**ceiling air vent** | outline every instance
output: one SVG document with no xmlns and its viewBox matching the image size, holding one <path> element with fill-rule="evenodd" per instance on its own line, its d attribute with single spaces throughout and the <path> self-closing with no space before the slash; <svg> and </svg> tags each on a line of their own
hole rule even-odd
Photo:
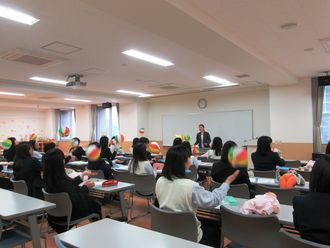
<svg viewBox="0 0 330 248">
<path fill-rule="evenodd" d="M 54 58 L 47 56 L 41 55 L 27 50 L 21 49 L 16 49 L 14 50 L 5 52 L 0 55 L 0 58 L 5 60 L 18 62 L 31 65 L 45 67 L 55 65 L 63 62 L 65 60 L 63 59 Z"/>
</svg>

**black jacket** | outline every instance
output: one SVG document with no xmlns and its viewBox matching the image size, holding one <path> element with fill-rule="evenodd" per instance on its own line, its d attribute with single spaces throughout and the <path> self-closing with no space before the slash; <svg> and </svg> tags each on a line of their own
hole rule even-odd
<svg viewBox="0 0 330 248">
<path fill-rule="evenodd" d="M 196 140 L 195 145 L 199 145 L 197 146 L 202 147 L 202 144 L 204 144 L 203 148 L 204 147 L 210 147 L 211 139 L 210 135 L 209 133 L 205 131 L 203 135 L 203 140 L 201 140 L 201 132 L 199 132 L 196 136 Z"/>
<path fill-rule="evenodd" d="M 293 200 L 293 206 L 294 210 L 293 214 L 294 220 L 294 224 L 296 228 L 300 233 L 302 238 L 315 242 L 330 245 L 330 211 L 329 213 L 330 205 L 330 193 L 325 193 L 313 192 L 303 196 L 296 196 Z"/>
<path fill-rule="evenodd" d="M 110 161 L 114 160 L 117 154 L 116 152 L 112 153 L 109 147 L 101 149 L 101 151 L 100 158 L 104 158 L 108 160 L 106 161 L 112 162 Z"/>
<path fill-rule="evenodd" d="M 260 154 L 256 152 L 253 152 L 251 156 L 254 165 L 254 169 L 258 171 L 265 171 L 276 170 L 276 166 L 283 166 L 285 165 L 285 161 L 284 160 L 280 158 L 279 154 L 275 152 L 269 152 L 264 154 Z"/>
<path fill-rule="evenodd" d="M 106 179 L 111 179 L 113 178 L 112 173 L 111 166 L 110 164 L 106 164 L 105 160 L 100 158 L 96 161 L 88 161 L 88 166 L 86 167 L 90 170 L 96 171 L 101 170 L 103 171 L 105 178 Z"/>
<path fill-rule="evenodd" d="M 14 161 L 14 160 L 16 153 L 16 148 L 17 147 L 13 146 L 11 147 L 7 150 L 4 150 L 3 153 L 4 158 L 8 161 L 6 162 L 10 162 Z"/>
<path fill-rule="evenodd" d="M 80 176 L 73 179 L 67 176 L 66 176 L 56 182 L 56 185 L 49 185 L 45 188 L 46 192 L 51 193 L 56 193 L 67 192 L 71 200 L 72 206 L 72 213 L 71 220 L 78 219 L 89 215 L 95 213 L 101 214 L 101 209 L 100 205 L 89 196 L 89 189 L 85 186 L 80 187 L 79 185 L 82 181 Z M 55 224 L 54 221 L 63 221 L 67 218 L 56 217 L 48 215 L 49 224 L 53 227 L 55 231 L 59 233 L 66 230 L 66 227 L 62 227 Z"/>
<path fill-rule="evenodd" d="M 86 155 L 86 153 L 84 149 L 80 146 L 79 146 L 75 148 L 71 148 L 69 152 L 71 152 L 73 156 L 74 156 L 78 159 L 76 160 L 82 160 L 82 156 Z"/>
<path fill-rule="evenodd" d="M 43 183 L 41 176 L 42 167 L 41 163 L 37 159 L 33 157 L 29 157 L 24 161 L 22 166 L 20 167 L 15 166 L 13 167 L 14 175 L 14 180 L 23 180 L 26 182 L 28 189 L 28 195 L 36 198 L 43 199 L 43 195 L 42 191 Z"/>
<path fill-rule="evenodd" d="M 234 173 L 237 169 L 234 168 L 228 163 L 221 161 L 218 162 L 214 163 L 212 168 L 211 175 L 213 180 L 219 183 L 224 183 L 228 176 L 229 176 Z M 236 179 L 234 180 L 232 184 L 247 184 L 250 190 L 252 187 L 247 170 L 247 168 L 239 168 L 240 172 Z"/>
</svg>

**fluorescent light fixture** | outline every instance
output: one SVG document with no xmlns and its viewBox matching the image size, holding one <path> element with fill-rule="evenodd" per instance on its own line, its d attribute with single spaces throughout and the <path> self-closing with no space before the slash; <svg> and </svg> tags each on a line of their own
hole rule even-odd
<svg viewBox="0 0 330 248">
<path fill-rule="evenodd" d="M 35 76 L 34 77 L 30 77 L 31 80 L 45 82 L 57 84 L 66 85 L 67 83 L 67 82 L 63 80 L 59 80 L 55 79 L 47 78 Z"/>
<path fill-rule="evenodd" d="M 139 97 L 148 97 L 152 96 L 152 95 L 139 92 L 124 90 L 117 90 L 118 93 L 128 94 L 133 95 L 135 95 Z"/>
<path fill-rule="evenodd" d="M 2 17 L 8 19 L 25 24 L 30 25 L 32 25 L 36 23 L 41 20 L 34 18 L 34 17 L 24 13 L 20 12 L 16 10 L 12 9 L 2 6 L 0 6 L 0 17 Z"/>
<path fill-rule="evenodd" d="M 67 101 L 82 102 L 87 102 L 85 103 L 91 102 L 91 100 L 77 99 L 69 98 L 65 98 L 63 99 Z"/>
<path fill-rule="evenodd" d="M 122 53 L 129 56 L 142 60 L 159 65 L 165 67 L 174 65 L 173 63 L 164 59 L 156 57 L 152 55 L 144 53 L 140 51 L 132 49 L 124 51 Z"/>
<path fill-rule="evenodd" d="M 221 87 L 231 86 L 238 85 L 237 83 L 234 83 L 222 78 L 212 75 L 209 75 L 202 77 L 207 80 L 221 84 Z"/>
<path fill-rule="evenodd" d="M 0 95 L 17 96 L 25 96 L 25 94 L 18 93 L 6 92 L 0 92 Z"/>
</svg>

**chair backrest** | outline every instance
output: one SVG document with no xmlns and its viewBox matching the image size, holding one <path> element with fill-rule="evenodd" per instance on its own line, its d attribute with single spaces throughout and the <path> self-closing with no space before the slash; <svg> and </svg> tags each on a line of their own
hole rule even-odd
<svg viewBox="0 0 330 248">
<path fill-rule="evenodd" d="M 71 199 L 70 198 L 68 194 L 69 193 L 64 192 L 58 193 L 47 193 L 43 188 L 42 191 L 44 195 L 45 201 L 47 201 L 56 204 L 56 208 L 48 210 L 47 211 L 48 214 L 57 217 L 67 217 L 68 224 L 71 219 L 72 207 Z"/>
<path fill-rule="evenodd" d="M 97 173 L 94 175 L 93 176 L 94 178 L 103 179 L 105 178 L 104 172 L 102 170 L 98 170 L 96 171 L 92 171 Z"/>
<path fill-rule="evenodd" d="M 135 184 L 135 186 L 134 190 L 140 194 L 144 195 L 148 195 L 155 194 L 155 187 L 156 181 L 154 175 L 144 175 L 130 174 L 131 182 L 133 184 Z"/>
<path fill-rule="evenodd" d="M 275 216 L 273 216 L 244 215 L 230 210 L 223 206 L 221 206 L 221 218 L 222 226 L 221 231 L 222 241 L 223 243 L 223 236 L 234 242 L 244 247 L 251 248 L 258 248 L 262 247 L 273 248 L 280 248 L 280 234 L 279 236 L 280 224 L 278 218 Z"/>
<path fill-rule="evenodd" d="M 28 195 L 28 188 L 26 182 L 23 180 L 16 180 L 10 179 L 11 183 L 13 184 L 13 188 L 14 192 L 25 195 Z"/>
<path fill-rule="evenodd" d="M 197 242 L 198 238 L 198 231 L 196 219 L 192 212 L 175 212 L 158 208 L 151 204 L 151 230 L 177 237 L 195 242 Z"/>
<path fill-rule="evenodd" d="M 285 231 L 281 230 L 280 233 L 281 248 L 329 248 L 330 246 L 316 243 L 311 241 L 305 240 L 296 235 L 291 234 Z"/>
<path fill-rule="evenodd" d="M 232 184 L 231 183 L 230 188 L 227 194 L 228 195 L 239 198 L 250 199 L 250 192 L 247 184 Z"/>
<path fill-rule="evenodd" d="M 200 156 L 198 156 L 198 160 L 200 160 L 202 162 L 207 162 L 208 161 L 208 157 Z"/>
<path fill-rule="evenodd" d="M 115 179 L 121 182 L 123 182 L 130 183 L 131 181 L 130 177 L 130 173 L 127 171 L 119 171 L 115 169 L 113 172 L 113 175 Z"/>
<path fill-rule="evenodd" d="M 297 168 L 301 167 L 301 162 L 298 160 L 291 160 L 289 161 L 285 161 L 285 165 L 286 167 Z"/>
<path fill-rule="evenodd" d="M 279 204 L 292 205 L 292 201 L 294 197 L 300 195 L 299 189 L 295 188 L 289 189 L 284 189 L 275 187 L 271 187 L 257 184 L 255 186 L 255 194 L 258 195 L 262 195 L 268 192 L 272 192 L 276 194 L 279 202 L 281 203 Z"/>
<path fill-rule="evenodd" d="M 207 162 L 213 163 L 221 161 L 219 160 L 221 159 L 208 158 Z"/>
<path fill-rule="evenodd" d="M 299 175 L 300 174 L 305 180 L 306 181 L 310 181 L 311 172 L 305 171 L 297 171 Z"/>
<path fill-rule="evenodd" d="M 196 181 L 198 176 L 198 174 L 197 169 L 195 165 L 191 165 L 189 169 L 190 171 L 191 172 L 186 172 L 186 177 L 194 181 Z"/>
<path fill-rule="evenodd" d="M 220 187 L 221 185 L 221 183 L 215 182 L 213 179 L 211 182 L 211 190 L 215 190 L 213 189 Z"/>
<path fill-rule="evenodd" d="M 253 173 L 254 173 L 254 177 L 260 177 L 271 178 L 275 178 L 276 175 L 276 171 L 260 171 L 254 170 Z"/>
</svg>

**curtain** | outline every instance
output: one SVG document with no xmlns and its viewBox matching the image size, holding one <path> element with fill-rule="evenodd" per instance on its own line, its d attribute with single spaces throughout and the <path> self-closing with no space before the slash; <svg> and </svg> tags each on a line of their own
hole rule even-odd
<svg viewBox="0 0 330 248">
<path fill-rule="evenodd" d="M 54 112 L 54 124 L 55 130 L 53 130 L 53 135 L 54 135 L 53 137 L 57 140 L 59 140 L 58 132 L 59 126 L 59 111 L 60 111 L 59 109 L 55 109 Z"/>
<path fill-rule="evenodd" d="M 324 91 L 324 87 L 318 85 L 318 81 L 317 78 L 312 78 L 312 99 L 313 119 L 313 152 L 317 152 L 318 153 L 322 152 L 321 137 L 321 127 L 322 115 L 323 105 Z"/>
<path fill-rule="evenodd" d="M 97 106 L 96 104 L 92 104 L 91 107 L 91 128 L 92 126 L 91 131 L 91 142 L 95 142 L 97 140 L 96 135 L 96 121 L 97 117 L 96 116 Z"/>
</svg>

